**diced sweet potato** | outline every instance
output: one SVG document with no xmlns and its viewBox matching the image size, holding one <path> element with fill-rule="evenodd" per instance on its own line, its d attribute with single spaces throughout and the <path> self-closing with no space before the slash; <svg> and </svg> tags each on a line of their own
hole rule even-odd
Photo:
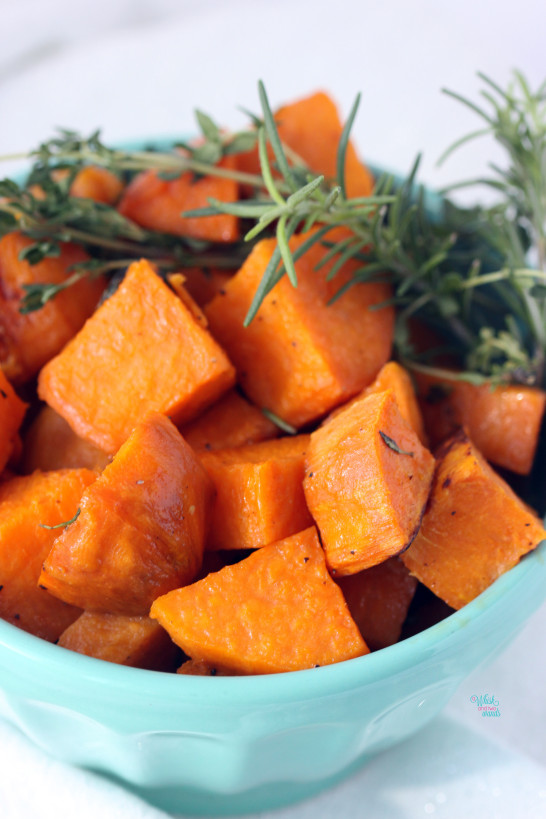
<svg viewBox="0 0 546 819">
<path fill-rule="evenodd" d="M 304 475 L 306 448 L 309 443 L 309 436 L 287 437 L 236 448 L 200 453 L 201 460 L 215 486 L 216 494 L 211 513 L 207 549 L 220 549 L 258 548 L 294 534 L 312 525 L 312 519 L 307 508 L 302 483 Z"/>
<path fill-rule="evenodd" d="M 457 429 L 464 426 L 477 447 L 486 459 L 497 465 L 525 475 L 531 471 L 546 403 L 546 392 L 533 387 L 500 385 L 493 388 L 490 384 L 474 385 L 463 381 L 445 380 L 422 374 L 416 374 L 420 403 L 427 431 L 433 445 L 437 445 L 453 434 Z"/>
<path fill-rule="evenodd" d="M 97 166 L 88 166 L 81 169 L 77 174 L 72 183 L 70 191 L 71 196 L 75 197 L 86 198 L 112 206 L 116 204 L 120 197 L 124 187 L 122 181 L 113 173 L 105 168 Z"/>
<path fill-rule="evenodd" d="M 411 575 L 399 558 L 392 558 L 382 563 L 352 575 L 339 578 L 338 583 L 343 593 L 351 614 L 370 650 L 374 651 L 396 643 L 399 639 L 404 621 L 417 586 L 417 580 Z"/>
<path fill-rule="evenodd" d="M 443 446 L 439 453 L 430 499 L 419 534 L 402 558 L 409 571 L 450 606 L 458 610 L 482 592 L 498 577 L 517 563 L 522 555 L 533 549 L 542 540 L 546 538 L 546 532 L 538 518 L 512 491 L 508 485 L 493 471 L 467 436 L 462 431 Z"/>
<path fill-rule="evenodd" d="M 221 291 L 232 276 L 232 272 L 215 268 L 194 268 L 185 268 L 180 271 L 185 279 L 185 287 L 197 304 L 202 308 L 216 296 Z"/>
<path fill-rule="evenodd" d="M 45 405 L 29 428 L 25 436 L 22 460 L 22 470 L 26 475 L 38 469 L 44 471 L 66 468 L 79 468 L 84 467 L 101 472 L 110 461 L 109 456 L 89 442 L 77 436 L 66 421 L 55 410 Z"/>
<path fill-rule="evenodd" d="M 186 441 L 196 450 L 212 450 L 232 448 L 255 443 L 277 437 L 280 429 L 259 410 L 245 399 L 237 391 L 232 390 L 223 397 L 218 402 L 192 422 L 182 427 L 181 431 Z"/>
<path fill-rule="evenodd" d="M 364 655 L 368 650 L 349 613 L 341 591 L 329 575 L 315 529 L 311 528 L 287 539 L 260 549 L 236 565 L 227 567 L 188 587 L 176 590 L 155 600 L 150 615 L 160 622 L 179 646 L 192 658 L 236 673 L 261 674 L 310 668 Z"/>
<path fill-rule="evenodd" d="M 18 431 L 24 417 L 27 405 L 18 397 L 10 383 L 0 368 L 0 471 L 1 473 L 18 445 L 17 440 Z"/>
<path fill-rule="evenodd" d="M 177 671 L 178 674 L 196 676 L 234 676 L 233 672 L 223 670 L 212 666 L 208 663 L 202 660 L 198 661 L 194 660 L 188 660 L 182 664 Z"/>
<path fill-rule="evenodd" d="M 237 217 L 227 214 L 223 214 L 207 217 L 196 217 L 184 218 L 181 214 L 185 211 L 191 211 L 209 206 L 209 199 L 213 198 L 226 202 L 235 202 L 238 198 L 238 183 L 233 180 L 212 176 L 197 178 L 191 172 L 183 173 L 176 179 L 168 181 L 160 178 L 155 171 L 146 171 L 136 176 L 126 189 L 119 205 L 119 210 L 122 214 L 145 228 L 212 242 L 235 242 L 239 234 Z M 227 156 L 219 164 L 222 168 L 232 169 L 236 166 L 234 156 Z"/>
<path fill-rule="evenodd" d="M 75 335 L 93 311 L 104 288 L 104 281 L 100 279 L 92 281 L 86 278 L 60 293 L 40 309 L 26 314 L 19 312 L 24 294 L 23 286 L 39 283 L 61 284 L 71 274 L 70 265 L 86 261 L 89 257 L 81 248 L 72 244 L 62 244 L 60 256 L 47 258 L 34 266 L 18 257 L 33 241 L 19 233 L 9 233 L 0 239 L 0 366 L 11 381 L 16 384 L 27 381 Z"/>
<path fill-rule="evenodd" d="M 37 585 L 43 563 L 60 531 L 59 524 L 72 519 L 77 511 L 82 493 L 96 478 L 95 473 L 85 469 L 43 473 L 37 472 L 30 476 L 13 478 L 0 485 L 0 617 L 45 640 L 54 641 L 79 615 L 81 611 L 62 602 Z"/>
<path fill-rule="evenodd" d="M 192 581 L 200 569 L 204 545 L 206 514 L 213 490 L 207 475 L 196 456 L 169 420 L 159 413 L 151 413 L 135 430 L 94 484 L 83 494 L 80 505 L 81 514 L 57 539 L 43 567 L 40 583 L 60 599 L 89 610 L 131 615 L 147 614 L 152 601 L 159 595 Z"/>
<path fill-rule="evenodd" d="M 337 152 L 343 128 L 335 103 L 325 92 L 318 92 L 308 97 L 282 107 L 274 115 L 281 141 L 303 159 L 310 169 L 331 179 L 336 177 Z M 374 185 L 373 176 L 367 167 L 359 160 L 353 144 L 349 142 L 346 154 L 345 176 L 347 197 L 371 196 Z M 257 148 L 237 156 L 238 166 L 243 171 L 256 174 L 260 174 L 260 165 Z"/>
<path fill-rule="evenodd" d="M 341 576 L 358 572 L 398 554 L 408 547 L 418 531 L 428 496 L 434 468 L 434 459 L 401 416 L 392 390 L 366 396 L 312 434 L 308 452 L 304 488 L 309 509 L 319 528 L 329 567 Z"/>
<path fill-rule="evenodd" d="M 393 390 L 398 407 L 403 418 L 415 431 L 423 445 L 427 446 L 427 439 L 422 416 L 411 378 L 405 369 L 395 361 L 389 361 L 380 371 L 376 379 L 357 396 L 343 406 L 334 410 L 324 423 L 327 422 L 353 403 L 368 395 L 389 389 Z"/>
<path fill-rule="evenodd" d="M 58 645 L 76 652 L 99 659 L 123 665 L 153 670 L 170 671 L 175 670 L 178 650 L 166 632 L 157 622 L 146 616 L 128 616 L 103 613 L 85 612 L 65 630 L 58 640 Z"/>
<path fill-rule="evenodd" d="M 234 369 L 219 346 L 183 303 L 159 277 L 149 262 L 143 260 L 132 265 L 116 292 L 102 305 L 68 346 L 42 370 L 39 380 L 39 395 L 67 420 L 76 433 L 110 454 L 116 452 L 138 422 L 152 409 L 168 415 L 178 424 L 189 420 L 233 385 L 235 376 Z"/>
<path fill-rule="evenodd" d="M 275 240 L 264 240 L 257 244 L 239 271 L 205 308 L 211 331 L 224 347 L 237 368 L 240 384 L 245 392 L 257 406 L 270 410 L 287 422 L 297 427 L 319 418 L 369 385 L 389 358 L 391 350 L 394 312 L 391 307 L 371 308 L 389 297 L 390 291 L 387 285 L 379 283 L 356 284 L 330 305 L 330 299 L 354 272 L 357 262 L 348 262 L 332 281 L 326 280 L 332 261 L 315 270 L 327 250 L 317 243 L 295 263 L 299 286 L 295 289 L 285 276 L 268 294 L 251 324 L 245 328 L 243 322 L 275 246 Z M 309 237 L 303 235 L 291 238 L 290 246 L 293 253 Z"/>
</svg>

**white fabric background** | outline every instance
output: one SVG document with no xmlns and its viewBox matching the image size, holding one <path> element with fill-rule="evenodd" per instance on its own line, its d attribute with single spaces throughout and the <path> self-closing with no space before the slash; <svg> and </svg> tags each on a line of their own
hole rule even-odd
<svg viewBox="0 0 546 819">
<path fill-rule="evenodd" d="M 30 149 L 60 125 L 89 131 L 101 125 L 108 140 L 192 131 L 192 110 L 196 105 L 230 127 L 242 122 L 236 105 L 257 109 L 256 79 L 264 79 L 274 106 L 322 87 L 331 91 L 346 114 L 358 90 L 364 95 L 354 133 L 362 155 L 383 166 L 407 171 L 418 151 L 424 151 L 422 179 L 433 186 L 482 172 L 489 160 L 503 158 L 486 140 L 465 148 L 439 170 L 434 164 L 448 143 L 479 124 L 470 113 L 438 92 L 443 85 L 475 98 L 479 87 L 475 74 L 481 69 L 503 85 L 514 65 L 522 69 L 535 86 L 546 76 L 544 3 L 540 0 L 521 0 L 517 4 L 492 0 L 460 0 L 457 4 L 436 0 L 386 0 L 382 3 L 365 0 L 260 0 L 95 0 L 91 3 L 65 0 L 0 0 L 3 37 L 0 53 L 0 154 Z M 446 819 L 468 817 L 546 817 L 545 660 L 546 607 L 541 609 L 502 656 L 464 683 L 442 716 L 421 734 L 375 760 L 357 776 L 327 794 L 274 815 L 288 819 L 366 816 L 370 819 L 411 819 L 431 814 Z M 0 816 L 4 819 L 82 817 L 150 819 L 163 815 L 113 785 L 48 759 L 10 727 L 0 723 Z M 470 701 L 471 694 L 493 693 L 501 703 L 502 717 L 483 721 Z M 0 165 L 0 176 L 16 165 Z"/>
</svg>

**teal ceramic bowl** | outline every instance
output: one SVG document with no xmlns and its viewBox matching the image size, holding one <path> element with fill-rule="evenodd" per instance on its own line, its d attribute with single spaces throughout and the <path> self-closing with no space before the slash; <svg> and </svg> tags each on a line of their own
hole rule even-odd
<svg viewBox="0 0 546 819">
<path fill-rule="evenodd" d="M 223 815 L 263 810 L 302 799 L 340 780 L 374 755 L 421 729 L 443 708 L 464 678 L 504 648 L 546 596 L 546 541 L 471 603 L 423 632 L 373 654 L 334 665 L 304 671 L 253 677 L 193 677 L 132 669 L 89 658 L 45 642 L 0 621 L 0 715 L 18 727 L 42 749 L 63 761 L 97 771 L 119 782 L 152 803 L 168 811 Z"/>
<path fill-rule="evenodd" d="M 504 648 L 546 597 L 546 541 L 469 605 L 419 634 L 380 651 L 342 663 L 304 671 L 253 677 L 196 677 L 132 669 L 80 655 L 33 637 L 0 619 L 0 716 L 12 723 L 43 750 L 65 762 L 96 771 L 116 781 L 166 811 L 220 816 L 265 810 L 303 799 L 339 781 L 377 754 L 421 729 L 442 709 L 465 677 Z M 429 190 L 426 203 L 430 213 L 441 219 L 441 198 Z M 169 138 L 153 142 L 159 148 L 173 143 Z M 142 147 L 142 140 L 125 147 Z M 534 487 L 545 485 L 541 475 Z"/>
</svg>

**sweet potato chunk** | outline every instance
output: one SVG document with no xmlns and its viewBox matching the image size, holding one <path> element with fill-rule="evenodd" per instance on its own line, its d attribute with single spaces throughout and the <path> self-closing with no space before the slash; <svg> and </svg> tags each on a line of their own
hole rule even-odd
<svg viewBox="0 0 546 819">
<path fill-rule="evenodd" d="M 95 473 L 85 469 L 43 473 L 37 472 L 30 476 L 13 478 L 0 485 L 0 617 L 45 640 L 54 641 L 79 615 L 81 611 L 53 597 L 37 585 L 42 565 L 61 529 L 55 527 L 73 518 L 77 511 L 82 493 L 96 478 Z"/>
<path fill-rule="evenodd" d="M 213 198 L 226 202 L 234 202 L 238 200 L 238 183 L 233 180 L 212 176 L 206 176 L 196 179 L 191 172 L 183 173 L 176 179 L 168 181 L 161 179 L 155 171 L 146 171 L 136 176 L 125 190 L 118 209 L 122 214 L 145 228 L 212 242 L 235 242 L 238 238 L 238 218 L 227 213 L 208 217 L 196 217 L 184 218 L 181 214 L 185 211 L 189 211 L 209 206 L 209 199 Z M 236 166 L 234 156 L 227 156 L 218 164 L 222 167 L 232 169 Z"/>
<path fill-rule="evenodd" d="M 25 294 L 23 286 L 40 283 L 60 284 L 70 275 L 69 266 L 86 261 L 89 257 L 81 248 L 72 244 L 62 244 L 60 256 L 47 258 L 34 266 L 18 257 L 33 241 L 19 233 L 9 233 L 0 240 L 0 366 L 12 383 L 17 384 L 27 381 L 75 335 L 95 308 L 104 287 L 104 281 L 99 279 L 92 281 L 86 278 L 63 291 L 39 310 L 25 314 L 20 313 L 22 299 Z"/>
<path fill-rule="evenodd" d="M 152 409 L 170 416 L 177 423 L 188 421 L 207 405 L 212 403 L 234 384 L 234 370 L 221 349 L 184 304 L 157 275 L 149 262 L 143 260 L 132 265 L 118 289 L 96 312 L 70 344 L 42 370 L 39 380 L 39 395 L 67 420 L 76 433 L 110 454 L 116 452 L 138 422 Z"/>
<path fill-rule="evenodd" d="M 182 268 L 181 272 L 185 280 L 185 287 L 197 304 L 202 308 L 218 294 L 224 287 L 231 277 L 232 273 L 223 269 L 213 268 L 201 268 L 194 267 L 190 268 Z"/>
<path fill-rule="evenodd" d="M 81 514 L 57 539 L 44 565 L 40 583 L 60 599 L 89 610 L 131 615 L 146 614 L 155 597 L 194 580 L 201 565 L 204 544 L 206 511 L 213 491 L 208 477 L 196 456 L 169 420 L 159 413 L 151 413 L 134 431 L 95 483 L 84 493 L 80 504 Z"/>
<path fill-rule="evenodd" d="M 303 159 L 310 169 L 331 179 L 336 177 L 337 151 L 343 128 L 335 103 L 325 92 L 318 92 L 308 97 L 282 107 L 274 115 L 281 141 Z M 374 182 L 371 172 L 359 159 L 352 143 L 350 141 L 346 154 L 345 176 L 347 197 L 369 196 L 373 192 Z M 256 174 L 261 173 L 257 149 L 237 156 L 239 169 Z"/>
<path fill-rule="evenodd" d="M 153 670 L 171 671 L 175 669 L 178 650 L 166 632 L 158 623 L 145 616 L 129 616 L 90 612 L 86 611 L 62 633 L 58 641 L 58 645 L 76 652 L 99 659 L 123 665 Z"/>
<path fill-rule="evenodd" d="M 226 671 L 212 666 L 208 663 L 202 660 L 198 661 L 194 660 L 188 660 L 182 664 L 177 671 L 177 674 L 195 676 L 234 676 L 233 672 Z"/>
<path fill-rule="evenodd" d="M 26 404 L 18 397 L 10 383 L 0 368 L 0 471 L 1 473 L 17 446 L 17 439 L 18 431 L 26 411 Z"/>
<path fill-rule="evenodd" d="M 70 190 L 71 196 L 75 197 L 86 198 L 109 205 L 115 205 L 119 199 L 124 187 L 122 181 L 113 173 L 105 168 L 97 166 L 88 166 L 81 169 L 77 174 L 72 183 Z"/>
<path fill-rule="evenodd" d="M 399 639 L 404 621 L 417 586 L 417 580 L 411 575 L 399 558 L 392 558 L 382 563 L 352 575 L 339 578 L 338 583 L 343 593 L 351 614 L 370 650 L 374 651 L 396 643 Z"/>
<path fill-rule="evenodd" d="M 341 576 L 361 571 L 401 552 L 409 546 L 418 531 L 428 495 L 434 468 L 434 459 L 400 415 L 392 389 L 367 396 L 342 412 L 330 422 L 312 434 L 308 452 L 304 488 L 309 509 L 319 528 L 329 567 Z"/>
<path fill-rule="evenodd" d="M 459 609 L 482 592 L 498 577 L 517 563 L 521 556 L 536 547 L 546 536 L 546 532 L 539 520 L 487 463 L 462 430 L 440 449 L 429 503 L 420 531 L 412 545 L 402 557 L 403 562 L 416 577 L 451 607 Z"/>
<path fill-rule="evenodd" d="M 89 442 L 77 436 L 66 421 L 50 407 L 44 406 L 29 428 L 25 436 L 22 460 L 22 472 L 29 474 L 38 469 L 44 471 L 68 468 L 79 468 L 84 467 L 101 472 L 110 461 L 109 456 Z"/>
<path fill-rule="evenodd" d="M 240 384 L 245 392 L 258 407 L 269 409 L 296 428 L 319 418 L 369 385 L 390 356 L 394 313 L 390 306 L 375 310 L 369 308 L 389 298 L 389 287 L 381 283 L 356 284 L 332 304 L 327 304 L 355 269 L 356 262 L 349 262 L 333 280 L 327 282 L 327 275 L 332 266 L 332 261 L 315 270 L 327 250 L 317 243 L 295 263 L 299 286 L 295 289 L 285 276 L 268 294 L 251 324 L 245 328 L 243 322 L 275 246 L 275 240 L 264 240 L 257 244 L 239 271 L 205 308 L 211 331 L 224 347 L 237 368 Z M 293 253 L 309 237 L 303 235 L 291 238 L 290 246 Z"/>
<path fill-rule="evenodd" d="M 176 590 L 155 600 L 150 615 L 160 622 L 179 646 L 193 659 L 239 673 L 256 674 L 280 672 L 315 667 L 363 655 L 369 651 L 348 611 L 340 589 L 329 576 L 316 532 L 315 527 L 259 550 L 235 565 L 227 567 L 188 587 Z"/>
<path fill-rule="evenodd" d="M 404 419 L 415 431 L 423 445 L 427 446 L 427 436 L 425 432 L 423 420 L 411 378 L 405 369 L 395 361 L 391 361 L 383 366 L 374 382 L 367 387 L 347 404 L 333 411 L 324 423 L 326 423 L 344 409 L 367 395 L 387 390 L 392 388 L 401 415 Z"/>
<path fill-rule="evenodd" d="M 525 475 L 531 471 L 546 403 L 546 392 L 533 387 L 500 385 L 493 388 L 490 384 L 477 385 L 455 380 L 449 381 L 419 374 L 415 377 L 418 385 L 420 402 L 428 433 L 434 446 L 445 440 L 459 428 L 464 426 L 475 444 L 486 459 L 497 465 Z"/>
<path fill-rule="evenodd" d="M 309 435 L 283 438 L 242 447 L 201 453 L 201 460 L 215 486 L 216 494 L 211 513 L 207 549 L 226 549 L 257 548 L 292 535 L 312 525 L 312 520 L 306 504 L 302 483 L 304 475 L 306 447 L 309 443 Z"/>
<path fill-rule="evenodd" d="M 259 410 L 240 395 L 233 389 L 224 396 L 218 402 L 192 422 L 182 427 L 181 431 L 186 441 L 196 450 L 211 450 L 232 448 L 255 443 L 276 437 L 279 433 L 279 428 Z"/>
</svg>

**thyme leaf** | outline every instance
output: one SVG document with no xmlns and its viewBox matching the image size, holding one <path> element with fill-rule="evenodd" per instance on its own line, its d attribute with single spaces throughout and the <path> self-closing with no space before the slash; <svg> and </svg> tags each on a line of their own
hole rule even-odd
<svg viewBox="0 0 546 819">
<path fill-rule="evenodd" d="M 386 445 L 392 450 L 398 454 L 414 457 L 414 452 L 402 450 L 394 440 L 381 430 L 379 430 L 379 434 Z"/>
</svg>

